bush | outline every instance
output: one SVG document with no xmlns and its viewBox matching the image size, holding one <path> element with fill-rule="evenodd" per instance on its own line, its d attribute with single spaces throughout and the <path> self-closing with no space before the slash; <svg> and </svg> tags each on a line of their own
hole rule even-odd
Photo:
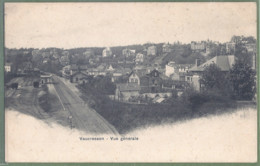
<svg viewBox="0 0 260 166">
<path fill-rule="evenodd" d="M 208 113 L 212 111 L 214 112 L 214 110 L 218 108 L 222 108 L 222 105 L 223 106 L 227 108 L 235 102 L 229 97 L 231 96 L 227 95 L 223 95 L 222 91 L 216 90 L 216 89 L 200 92 L 196 91 L 192 89 L 187 89 L 183 94 L 180 99 L 180 101 L 183 105 L 187 105 L 189 108 L 193 113 L 194 114 L 199 113 L 202 107 L 206 104 L 212 103 L 211 104 L 217 103 L 215 104 L 221 107 L 213 107 L 212 108 L 208 110 Z"/>
</svg>

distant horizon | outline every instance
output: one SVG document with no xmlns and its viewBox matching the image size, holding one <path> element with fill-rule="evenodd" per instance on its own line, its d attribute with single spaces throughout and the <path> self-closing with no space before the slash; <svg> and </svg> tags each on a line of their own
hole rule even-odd
<svg viewBox="0 0 260 166">
<path fill-rule="evenodd" d="M 257 24 L 256 2 L 238 2 L 234 3 L 230 2 L 220 3 L 204 2 L 180 3 L 169 2 L 143 3 L 138 2 L 124 3 L 108 3 L 100 2 L 98 3 L 5 3 L 5 44 L 7 48 L 48 48 L 53 47 L 67 49 L 91 47 L 113 47 L 140 44 L 149 42 L 154 43 L 165 43 L 177 41 L 186 44 L 192 41 L 204 41 L 208 39 L 222 43 L 229 41 L 233 35 L 243 36 L 252 36 L 256 38 L 257 32 Z"/>
<path fill-rule="evenodd" d="M 189 42 L 185 43 L 180 41 L 166 42 L 149 42 L 137 44 L 135 44 L 121 45 L 109 46 L 109 48 L 118 47 L 127 47 L 137 45 L 141 45 L 150 44 L 154 45 L 161 44 L 167 44 L 169 43 L 171 45 L 175 44 L 177 42 L 181 42 L 179 43 L 187 45 L 192 43 L 190 42 L 195 42 L 208 41 L 208 40 L 214 42 L 219 42 L 220 44 L 224 44 L 230 42 L 230 40 L 228 41 L 222 42 L 209 39 L 205 39 L 207 40 L 202 40 L 196 41 L 193 40 Z M 54 48 L 67 50 L 71 49 L 88 48 L 105 48 L 108 46 L 87 46 L 79 47 L 67 48 L 55 47 L 55 46 L 36 48 L 38 47 L 21 47 L 17 48 L 11 47 L 6 47 L 5 45 L 5 48 L 10 49 L 43 49 Z M 240 35 L 232 35 L 235 36 L 239 36 L 250 37 L 250 36 Z M 256 40 L 256 37 L 254 36 L 251 37 L 254 37 Z"/>
</svg>

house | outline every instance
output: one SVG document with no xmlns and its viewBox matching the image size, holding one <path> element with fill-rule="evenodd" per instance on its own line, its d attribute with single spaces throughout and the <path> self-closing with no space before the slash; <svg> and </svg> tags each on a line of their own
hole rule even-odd
<svg viewBox="0 0 260 166">
<path fill-rule="evenodd" d="M 104 57 L 108 57 L 112 55 L 112 52 L 110 48 L 108 47 L 104 49 L 102 53 L 103 58 Z"/>
<path fill-rule="evenodd" d="M 191 50 L 194 51 L 202 51 L 206 49 L 206 42 L 202 41 L 200 42 L 196 42 L 192 41 L 191 44 Z"/>
<path fill-rule="evenodd" d="M 107 66 L 106 70 L 110 72 L 114 71 L 115 70 L 111 64 L 108 66 Z"/>
<path fill-rule="evenodd" d="M 235 56 L 233 55 L 223 55 L 221 56 L 217 56 L 209 60 L 202 64 L 199 63 L 199 60 L 196 60 L 196 65 L 189 69 L 189 72 L 193 73 L 192 74 L 192 81 L 191 81 L 194 88 L 199 91 L 201 90 L 201 85 L 199 80 L 200 80 L 201 75 L 205 69 L 205 68 L 211 64 L 215 64 L 219 67 L 222 72 L 228 72 L 232 67 L 235 62 Z"/>
<path fill-rule="evenodd" d="M 175 86 L 175 82 L 173 80 L 167 79 L 168 80 L 163 80 L 162 83 L 162 90 L 165 91 L 171 91 L 176 88 Z"/>
<path fill-rule="evenodd" d="M 72 64 L 70 67 L 70 75 L 72 75 L 77 72 L 80 71 L 81 71 L 86 73 L 88 70 L 88 66 L 86 65 L 80 65 Z"/>
<path fill-rule="evenodd" d="M 140 77 L 141 77 L 140 73 L 139 73 L 136 71 L 132 71 L 129 76 L 128 79 L 128 83 L 132 84 L 130 83 L 140 85 Z"/>
<path fill-rule="evenodd" d="M 136 51 L 134 50 L 132 50 L 127 48 L 122 50 L 122 55 L 126 57 L 135 56 Z"/>
<path fill-rule="evenodd" d="M 8 73 L 12 71 L 12 64 L 10 63 L 5 63 L 4 69 L 6 70 L 4 71 Z"/>
<path fill-rule="evenodd" d="M 225 71 L 225 72 L 230 70 L 232 67 L 235 61 L 235 56 L 233 55 L 223 55 L 219 56 L 216 56 L 213 58 L 209 60 L 202 64 L 200 64 L 198 58 L 196 61 L 196 65 L 191 68 L 190 69 L 189 71 L 194 73 L 195 72 L 200 73 L 204 71 L 206 67 L 213 63 L 217 65 L 221 70 L 221 71 Z"/>
<path fill-rule="evenodd" d="M 111 65 L 111 69 L 110 66 L 107 68 L 108 67 L 104 64 L 103 64 L 99 65 L 99 66 L 95 68 L 91 68 L 86 71 L 88 71 L 88 75 L 94 76 L 94 77 L 98 76 L 103 75 L 103 76 L 107 74 L 108 70 L 106 69 L 109 69 L 111 70 L 111 73 L 113 71 L 113 67 Z"/>
<path fill-rule="evenodd" d="M 50 73 L 49 75 L 45 74 L 47 75 L 42 75 L 40 76 L 41 82 L 40 82 L 43 86 L 43 84 L 47 84 L 52 82 L 52 76 Z"/>
<path fill-rule="evenodd" d="M 113 72 L 111 78 L 111 82 L 116 82 L 120 79 L 119 78 L 123 76 L 122 72 L 118 71 L 114 71 L 116 72 Z"/>
<path fill-rule="evenodd" d="M 92 68 L 88 70 L 88 75 L 94 76 L 94 77 L 103 75 L 104 76 L 108 73 L 104 70 L 101 70 Z"/>
<path fill-rule="evenodd" d="M 153 96 L 152 98 L 156 97 L 154 96 L 161 94 L 159 95 L 165 96 L 165 95 L 169 96 L 171 95 L 171 91 L 176 88 L 176 83 L 172 80 L 163 80 L 161 76 L 163 74 L 158 71 L 158 70 L 154 69 L 149 73 L 147 74 L 146 72 L 138 71 L 135 70 L 130 73 L 128 77 L 127 83 L 123 83 L 117 84 L 117 90 L 116 88 L 115 98 L 121 101 L 128 101 L 130 98 L 138 96 L 142 94 L 149 96 Z"/>
<path fill-rule="evenodd" d="M 140 64 L 144 62 L 144 58 L 145 58 L 144 54 L 140 53 L 139 52 L 136 56 L 135 60 L 136 64 Z"/>
<path fill-rule="evenodd" d="M 185 82 L 186 82 L 191 85 L 193 81 L 192 78 L 193 78 L 193 74 L 190 72 L 188 72 L 185 76 Z"/>
<path fill-rule="evenodd" d="M 154 69 L 154 70 L 150 72 L 151 73 L 145 75 L 140 78 L 141 93 L 157 93 L 161 91 L 162 85 L 162 77 L 161 79 L 160 74 L 158 70 Z"/>
<path fill-rule="evenodd" d="M 162 47 L 163 51 L 163 53 L 170 53 L 172 51 L 171 46 L 168 42 L 168 44 L 165 43 Z"/>
<path fill-rule="evenodd" d="M 147 51 L 147 55 L 149 55 L 156 56 L 157 52 L 157 50 L 156 46 L 151 46 L 149 47 L 148 47 Z"/>
<path fill-rule="evenodd" d="M 177 64 L 173 61 L 170 61 L 165 67 L 165 75 L 169 77 L 171 77 L 175 80 L 180 80 L 180 77 L 186 73 L 188 72 L 192 65 L 190 64 Z"/>
<path fill-rule="evenodd" d="M 81 72 L 83 71 L 79 71 L 75 73 L 70 76 L 70 82 L 73 83 L 83 84 L 87 83 L 89 78 L 87 73 Z"/>
<path fill-rule="evenodd" d="M 125 83 L 123 84 L 117 84 L 116 87 L 115 95 L 115 99 L 121 101 L 127 101 L 133 96 L 138 96 L 140 91 L 140 86 L 136 84 L 127 84 L 129 83 L 125 84 Z"/>
</svg>

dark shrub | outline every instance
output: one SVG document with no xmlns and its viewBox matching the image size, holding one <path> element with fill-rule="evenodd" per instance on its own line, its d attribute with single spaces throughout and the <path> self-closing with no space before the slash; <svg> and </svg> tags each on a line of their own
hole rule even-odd
<svg viewBox="0 0 260 166">
<path fill-rule="evenodd" d="M 18 89 L 18 83 L 12 83 L 11 86 L 12 89 Z"/>
<path fill-rule="evenodd" d="M 33 87 L 35 88 L 39 88 L 39 82 L 33 82 Z"/>
</svg>

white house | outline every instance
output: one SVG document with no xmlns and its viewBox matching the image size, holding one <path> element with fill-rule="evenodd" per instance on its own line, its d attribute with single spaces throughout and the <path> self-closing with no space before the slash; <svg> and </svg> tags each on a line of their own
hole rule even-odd
<svg viewBox="0 0 260 166">
<path fill-rule="evenodd" d="M 172 73 L 173 74 L 175 70 L 174 67 L 175 62 L 172 61 L 168 63 L 165 68 L 165 75 L 169 77 Z"/>
<path fill-rule="evenodd" d="M 136 56 L 135 62 L 138 63 L 143 63 L 144 61 L 144 54 L 138 53 Z"/>
<path fill-rule="evenodd" d="M 132 71 L 134 72 L 130 73 L 128 81 L 129 83 L 133 83 L 139 85 L 140 85 L 140 76 L 136 73 L 138 72 Z"/>
<path fill-rule="evenodd" d="M 127 56 L 125 57 L 135 56 L 136 50 L 132 50 L 127 48 L 123 50 L 122 51 L 122 55 Z"/>
<path fill-rule="evenodd" d="M 147 51 L 147 55 L 151 55 L 155 56 L 157 54 L 157 50 L 156 46 L 151 46 L 149 47 L 148 47 Z"/>
<path fill-rule="evenodd" d="M 112 52 L 110 48 L 108 47 L 104 49 L 102 53 L 103 58 L 104 57 L 107 57 L 112 55 Z"/>
<path fill-rule="evenodd" d="M 115 70 L 111 64 L 107 67 L 107 69 L 105 70 L 110 71 L 114 71 Z"/>
<path fill-rule="evenodd" d="M 185 73 L 188 72 L 189 68 L 193 65 L 189 64 L 177 64 L 173 61 L 171 61 L 166 65 L 165 70 L 165 75 L 169 77 L 173 74 Z"/>
<path fill-rule="evenodd" d="M 11 72 L 11 67 L 12 69 L 11 65 L 12 67 L 11 63 L 6 63 L 4 67 L 5 68 L 5 72 Z"/>
</svg>

